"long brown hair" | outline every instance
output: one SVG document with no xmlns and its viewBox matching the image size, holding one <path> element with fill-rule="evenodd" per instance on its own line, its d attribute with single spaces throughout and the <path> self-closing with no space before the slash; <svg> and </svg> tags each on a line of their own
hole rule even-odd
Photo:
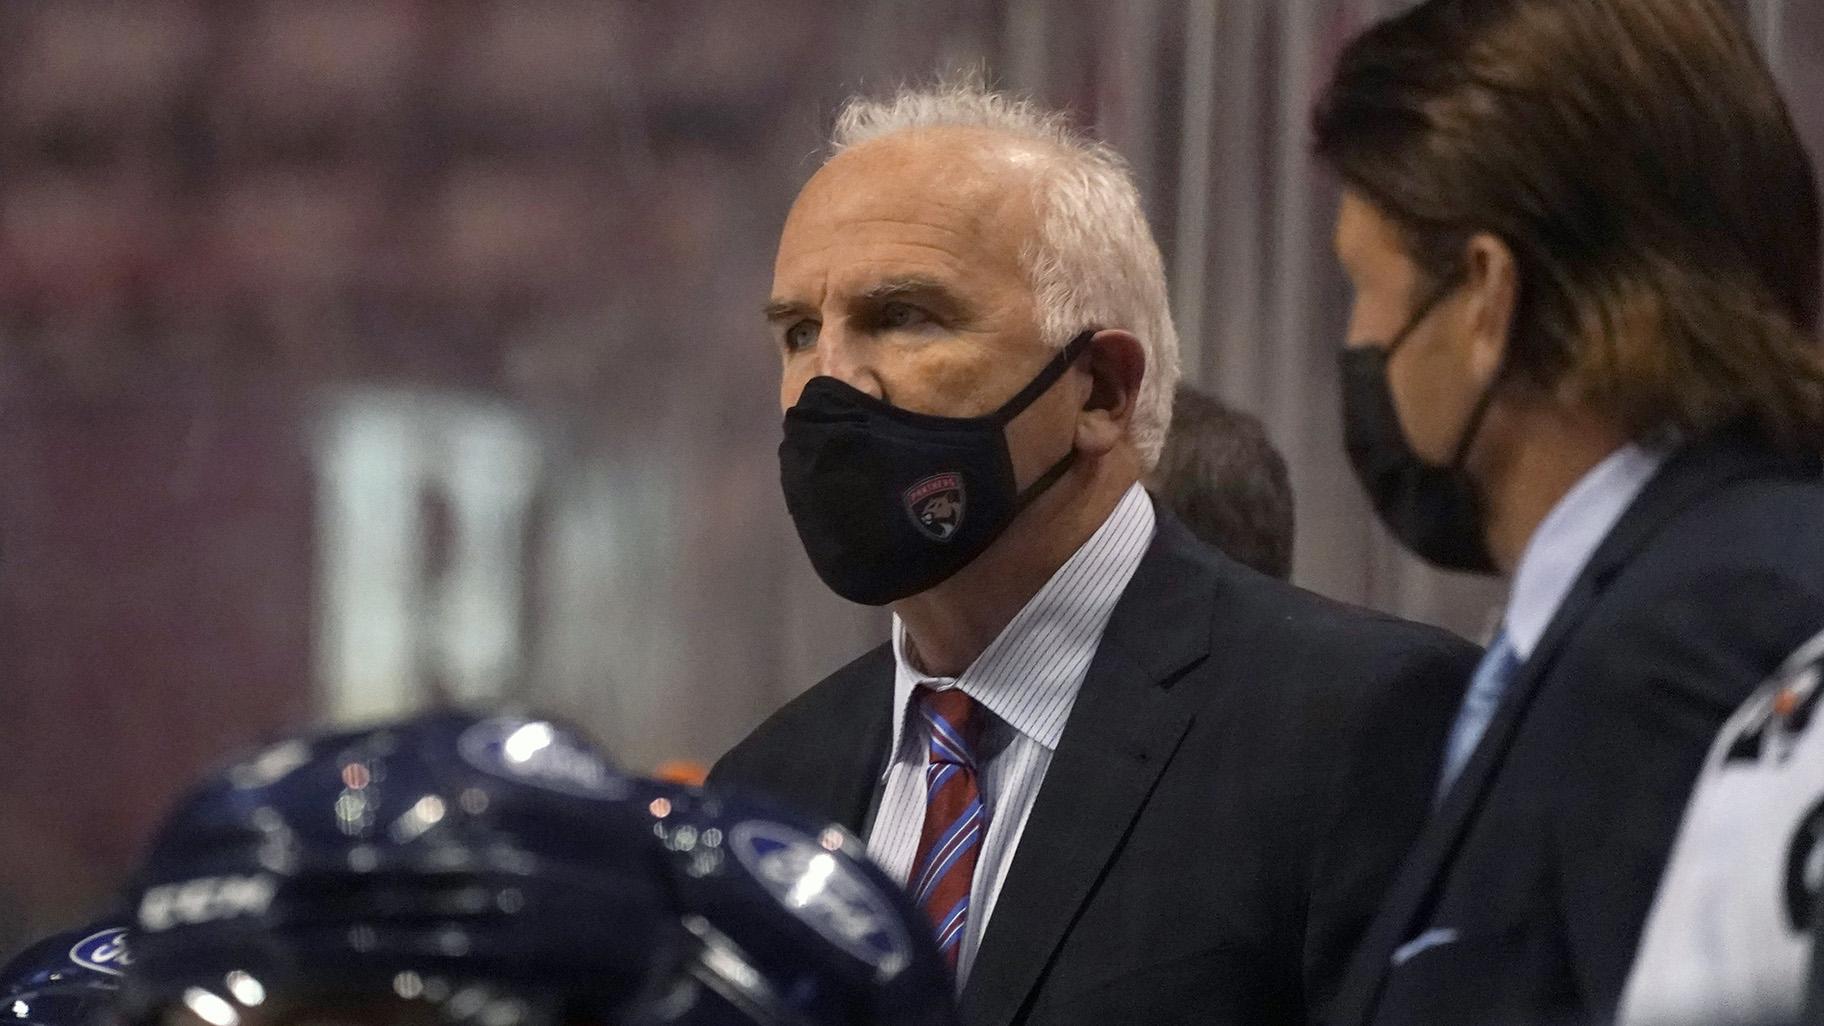
<svg viewBox="0 0 1824 1026">
<path fill-rule="evenodd" d="M 1639 439 L 1670 430 L 1688 437 L 1740 422 L 1780 448 L 1824 449 L 1824 349 L 1817 338 L 1820 298 L 1819 214 L 1813 170 L 1770 73 L 1740 23 L 1715 0 L 1432 0 L 1370 29 L 1348 46 L 1314 116 L 1317 153 L 1355 191 L 1401 226 L 1412 259 L 1435 281 L 1453 272 L 1471 235 L 1489 231 L 1510 246 L 1519 267 L 1520 293 L 1509 371 L 1544 390 L 1601 411 Z"/>
</svg>

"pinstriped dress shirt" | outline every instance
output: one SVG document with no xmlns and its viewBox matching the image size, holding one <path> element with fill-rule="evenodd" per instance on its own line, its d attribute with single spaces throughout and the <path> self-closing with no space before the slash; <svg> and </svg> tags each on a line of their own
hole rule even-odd
<svg viewBox="0 0 1824 1026">
<path fill-rule="evenodd" d="M 980 704 L 983 724 L 977 753 L 983 804 L 989 818 L 970 895 L 970 913 L 958 958 L 957 985 L 966 979 L 1029 814 L 1112 611 L 1139 564 L 1155 533 L 1155 514 L 1147 493 L 1137 484 L 1130 488 L 1104 523 L 1016 615 L 990 645 L 958 678 L 929 677 L 912 665 L 904 625 L 895 616 L 892 633 L 895 674 L 892 758 L 886 769 L 881 803 L 867 842 L 871 856 L 889 875 L 903 883 L 911 872 L 924 819 L 928 732 L 920 717 L 907 716 L 916 686 L 938 689 L 959 688 Z"/>
</svg>

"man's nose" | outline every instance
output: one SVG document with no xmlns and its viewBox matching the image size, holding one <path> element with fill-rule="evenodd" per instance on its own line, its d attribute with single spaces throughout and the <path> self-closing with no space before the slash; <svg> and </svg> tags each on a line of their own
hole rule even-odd
<svg viewBox="0 0 1824 1026">
<path fill-rule="evenodd" d="M 886 399 L 886 392 L 875 361 L 876 354 L 870 341 L 844 329 L 839 324 L 825 327 L 811 351 L 815 364 L 815 375 L 832 377 L 864 393 L 879 399 Z"/>
</svg>

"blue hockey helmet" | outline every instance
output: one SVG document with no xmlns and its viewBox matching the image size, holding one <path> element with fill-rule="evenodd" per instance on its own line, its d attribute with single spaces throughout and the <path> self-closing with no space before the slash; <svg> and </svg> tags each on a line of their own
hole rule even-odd
<svg viewBox="0 0 1824 1026">
<path fill-rule="evenodd" d="M 693 979 L 714 997 L 692 1022 L 859 1024 L 874 1026 L 948 1026 L 956 1021 L 950 972 L 937 953 L 929 925 L 897 886 L 874 865 L 861 842 L 841 827 L 813 822 L 756 799 L 678 788 L 650 802 L 658 818 L 658 837 L 672 857 L 681 921 L 692 938 Z M 721 1019 L 708 1011 L 723 1003 L 740 1014 Z"/>
<path fill-rule="evenodd" d="M 103 920 L 80 929 L 56 934 L 27 947 L 0 969 L 0 1024 L 7 1026 L 85 1026 L 98 1021 L 99 1014 L 108 1007 L 119 986 L 122 971 L 129 960 L 125 942 L 126 926 L 118 920 Z"/>
<path fill-rule="evenodd" d="M 665 866 L 633 801 L 634 784 L 574 732 L 547 720 L 440 712 L 389 725 L 281 742 L 218 773 L 181 801 L 159 830 L 134 884 L 135 949 L 122 1005 L 130 1018 L 142 1020 L 161 1008 L 185 1007 L 210 1026 L 273 1018 L 279 1002 L 396 1001 L 493 1026 L 550 1018 L 553 1007 L 532 1007 L 527 995 L 562 1003 L 562 1013 L 612 1023 L 646 986 L 652 964 L 672 944 Z"/>
<path fill-rule="evenodd" d="M 760 817 L 725 799 L 623 775 L 575 732 L 548 720 L 442 712 L 365 730 L 324 735 L 275 745 L 211 778 L 179 804 L 157 836 L 134 887 L 134 956 L 121 1003 L 127 1019 L 246 1026 L 320 1020 L 327 1006 L 345 1023 L 459 1023 L 477 1026 L 658 1026 L 911 1024 L 947 1026 L 950 1018 L 873 1017 L 878 998 L 926 978 L 937 980 L 934 1007 L 948 1010 L 948 985 L 925 935 L 908 925 L 903 898 L 860 857 L 853 839 L 779 814 Z M 896 923 L 876 937 L 860 925 L 865 917 Z M 786 882 L 794 867 L 806 877 L 795 889 Z"/>
</svg>

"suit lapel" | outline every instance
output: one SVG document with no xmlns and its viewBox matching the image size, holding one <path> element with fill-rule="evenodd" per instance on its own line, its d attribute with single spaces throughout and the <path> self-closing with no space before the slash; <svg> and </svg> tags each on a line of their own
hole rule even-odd
<svg viewBox="0 0 1824 1026">
<path fill-rule="evenodd" d="M 1214 583 L 1206 566 L 1183 557 L 1183 528 L 1161 514 L 1157 536 L 1112 615 L 1026 825 L 962 997 L 963 1020 L 973 1026 L 1005 1026 L 1017 1016 L 1191 724 L 1192 712 L 1163 686 L 1208 654 Z"/>
<path fill-rule="evenodd" d="M 823 750 L 820 756 L 803 761 L 800 787 L 806 796 L 805 809 L 816 809 L 858 835 L 865 838 L 880 790 L 881 776 L 890 756 L 894 664 L 889 646 L 883 646 L 853 671 L 868 683 L 857 691 L 857 701 L 836 718 L 822 736 L 806 742 Z"/>
<path fill-rule="evenodd" d="M 1508 750 L 1533 696 L 1560 648 L 1595 598 L 1596 592 L 1587 574 L 1567 596 L 1530 659 L 1521 667 L 1478 746 L 1412 849 L 1361 946 L 1339 993 L 1344 1001 L 1355 999 L 1357 1004 L 1336 1017 L 1339 1023 L 1370 1022 L 1394 953 L 1418 928 L 1438 878 L 1447 867 Z"/>
<path fill-rule="evenodd" d="M 1358 1004 L 1341 1010 L 1337 1023 L 1368 1023 L 1388 974 L 1392 953 L 1422 926 L 1436 888 L 1494 781 L 1527 711 L 1565 644 L 1612 579 L 1653 535 L 1679 511 L 1729 482 L 1758 473 L 1816 473 L 1816 462 L 1795 461 L 1766 453 L 1726 434 L 1675 454 L 1633 502 L 1595 552 L 1552 619 L 1535 650 L 1516 675 L 1477 748 L 1411 852 L 1355 959 L 1341 993 Z"/>
</svg>

